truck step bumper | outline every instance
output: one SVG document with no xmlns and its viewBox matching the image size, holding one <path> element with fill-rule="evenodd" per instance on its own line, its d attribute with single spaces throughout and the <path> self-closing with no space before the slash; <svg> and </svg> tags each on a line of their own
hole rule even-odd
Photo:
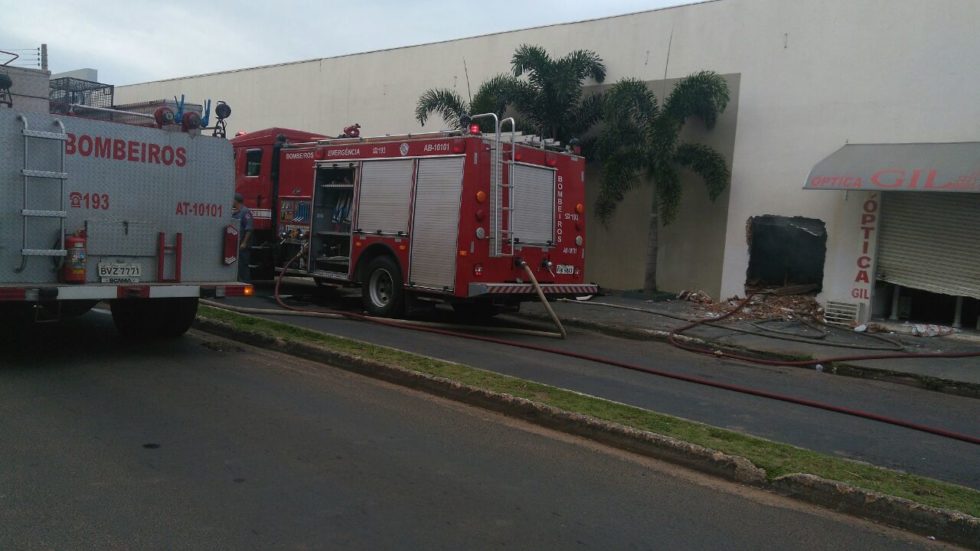
<svg viewBox="0 0 980 551">
<path fill-rule="evenodd" d="M 469 297 L 487 295 L 533 295 L 537 293 L 531 283 L 469 283 Z M 594 284 L 539 284 L 543 292 L 550 296 L 577 296 L 598 294 L 598 286 Z"/>
<path fill-rule="evenodd" d="M 126 298 L 151 298 L 208 297 L 240 296 L 251 295 L 251 285 L 234 282 L 222 282 L 220 283 L 192 284 L 98 284 L 76 285 L 24 286 L 0 285 L 0 302 L 33 302 L 57 300 L 106 300 Z"/>
</svg>

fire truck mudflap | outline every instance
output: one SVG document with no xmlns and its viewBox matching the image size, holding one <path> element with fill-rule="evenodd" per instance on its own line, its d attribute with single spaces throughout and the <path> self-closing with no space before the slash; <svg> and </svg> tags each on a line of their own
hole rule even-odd
<svg viewBox="0 0 980 551">
<path fill-rule="evenodd" d="M 236 258 L 227 259 L 226 250 L 237 247 L 237 231 L 229 232 L 234 181 L 233 152 L 227 140 L 166 127 L 159 129 L 80 118 L 0 109 L 0 309 L 29 313 L 36 318 L 83 312 L 99 301 L 109 301 L 117 327 L 126 335 L 181 335 L 192 322 L 199 297 L 249 294 L 252 288 L 237 282 Z"/>
</svg>

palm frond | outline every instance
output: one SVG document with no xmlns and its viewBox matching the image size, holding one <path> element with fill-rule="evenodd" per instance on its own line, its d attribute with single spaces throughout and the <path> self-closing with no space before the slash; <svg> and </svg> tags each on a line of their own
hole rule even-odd
<svg viewBox="0 0 980 551">
<path fill-rule="evenodd" d="M 629 122 L 635 124 L 647 126 L 652 122 L 658 113 L 657 101 L 655 96 L 645 83 L 637 79 L 627 78 L 616 82 L 603 96 L 603 118 L 610 124 Z"/>
<path fill-rule="evenodd" d="M 540 75 L 547 72 L 553 63 L 550 57 L 544 48 L 538 46 L 523 44 L 515 51 L 512 57 L 512 72 L 515 77 L 519 77 L 526 73 Z"/>
<path fill-rule="evenodd" d="M 730 172 L 724 158 L 716 151 L 708 146 L 700 144 L 682 144 L 677 147 L 675 155 L 675 163 L 691 170 L 703 179 L 708 191 L 709 198 L 713 201 L 726 189 L 730 180 Z"/>
<path fill-rule="evenodd" d="M 424 125 L 431 113 L 436 112 L 452 129 L 460 129 L 459 116 L 468 111 L 468 106 L 455 91 L 447 89 L 428 89 L 420 97 L 416 105 L 415 115 L 420 124 Z"/>
<path fill-rule="evenodd" d="M 503 114 L 507 107 L 513 100 L 514 90 L 518 80 L 508 74 L 498 74 L 483 82 L 477 90 L 471 103 L 472 114 L 491 112 L 495 113 L 499 116 Z"/>
<path fill-rule="evenodd" d="M 719 115 L 726 109 L 729 99 L 729 90 L 724 78 L 712 71 L 703 71 L 689 76 L 683 79 L 678 83 L 665 101 L 665 111 L 680 124 L 688 117 L 695 116 L 701 118 L 709 129 L 713 128 Z"/>
<path fill-rule="evenodd" d="M 578 104 L 573 106 L 574 110 L 571 114 L 567 129 L 569 133 L 568 138 L 578 137 L 592 127 L 602 118 L 603 104 L 603 96 L 600 92 L 583 97 Z"/>
<path fill-rule="evenodd" d="M 596 52 L 589 50 L 575 50 L 559 60 L 559 63 L 569 68 L 571 73 L 575 75 L 576 80 L 580 81 L 588 77 L 599 83 L 604 81 L 606 74 L 606 68 L 601 57 Z"/>
<path fill-rule="evenodd" d="M 637 187 L 642 181 L 641 176 L 645 170 L 648 160 L 646 153 L 642 146 L 636 145 L 631 147 L 620 148 L 613 153 L 602 158 L 600 186 L 600 190 L 594 210 L 597 217 L 603 224 L 608 224 L 618 205 L 624 198 L 626 193 Z"/>
</svg>

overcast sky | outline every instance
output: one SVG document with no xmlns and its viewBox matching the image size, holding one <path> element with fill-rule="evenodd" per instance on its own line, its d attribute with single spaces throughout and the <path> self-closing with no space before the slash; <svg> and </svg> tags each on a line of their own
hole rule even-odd
<svg viewBox="0 0 980 551">
<path fill-rule="evenodd" d="M 0 0 L 0 50 L 35 48 L 46 42 L 49 47 L 49 68 L 53 73 L 88 67 L 98 69 L 100 82 L 119 85 L 246 67 L 347 54 L 628 13 L 690 3 L 694 0 L 503 0 L 492 2 L 437 0 L 281 0 L 277 1 L 187 0 L 100 0 L 93 3 L 59 0 Z"/>
</svg>

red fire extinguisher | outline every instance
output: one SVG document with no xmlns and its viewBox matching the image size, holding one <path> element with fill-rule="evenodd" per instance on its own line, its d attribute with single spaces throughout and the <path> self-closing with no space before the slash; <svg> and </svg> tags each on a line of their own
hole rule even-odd
<svg viewBox="0 0 980 551">
<path fill-rule="evenodd" d="M 62 280 L 66 283 L 84 283 L 86 279 L 86 264 L 87 250 L 86 237 L 84 231 L 80 231 L 75 234 L 66 237 L 65 242 L 65 247 L 67 251 L 64 263 L 62 267 Z"/>
</svg>

